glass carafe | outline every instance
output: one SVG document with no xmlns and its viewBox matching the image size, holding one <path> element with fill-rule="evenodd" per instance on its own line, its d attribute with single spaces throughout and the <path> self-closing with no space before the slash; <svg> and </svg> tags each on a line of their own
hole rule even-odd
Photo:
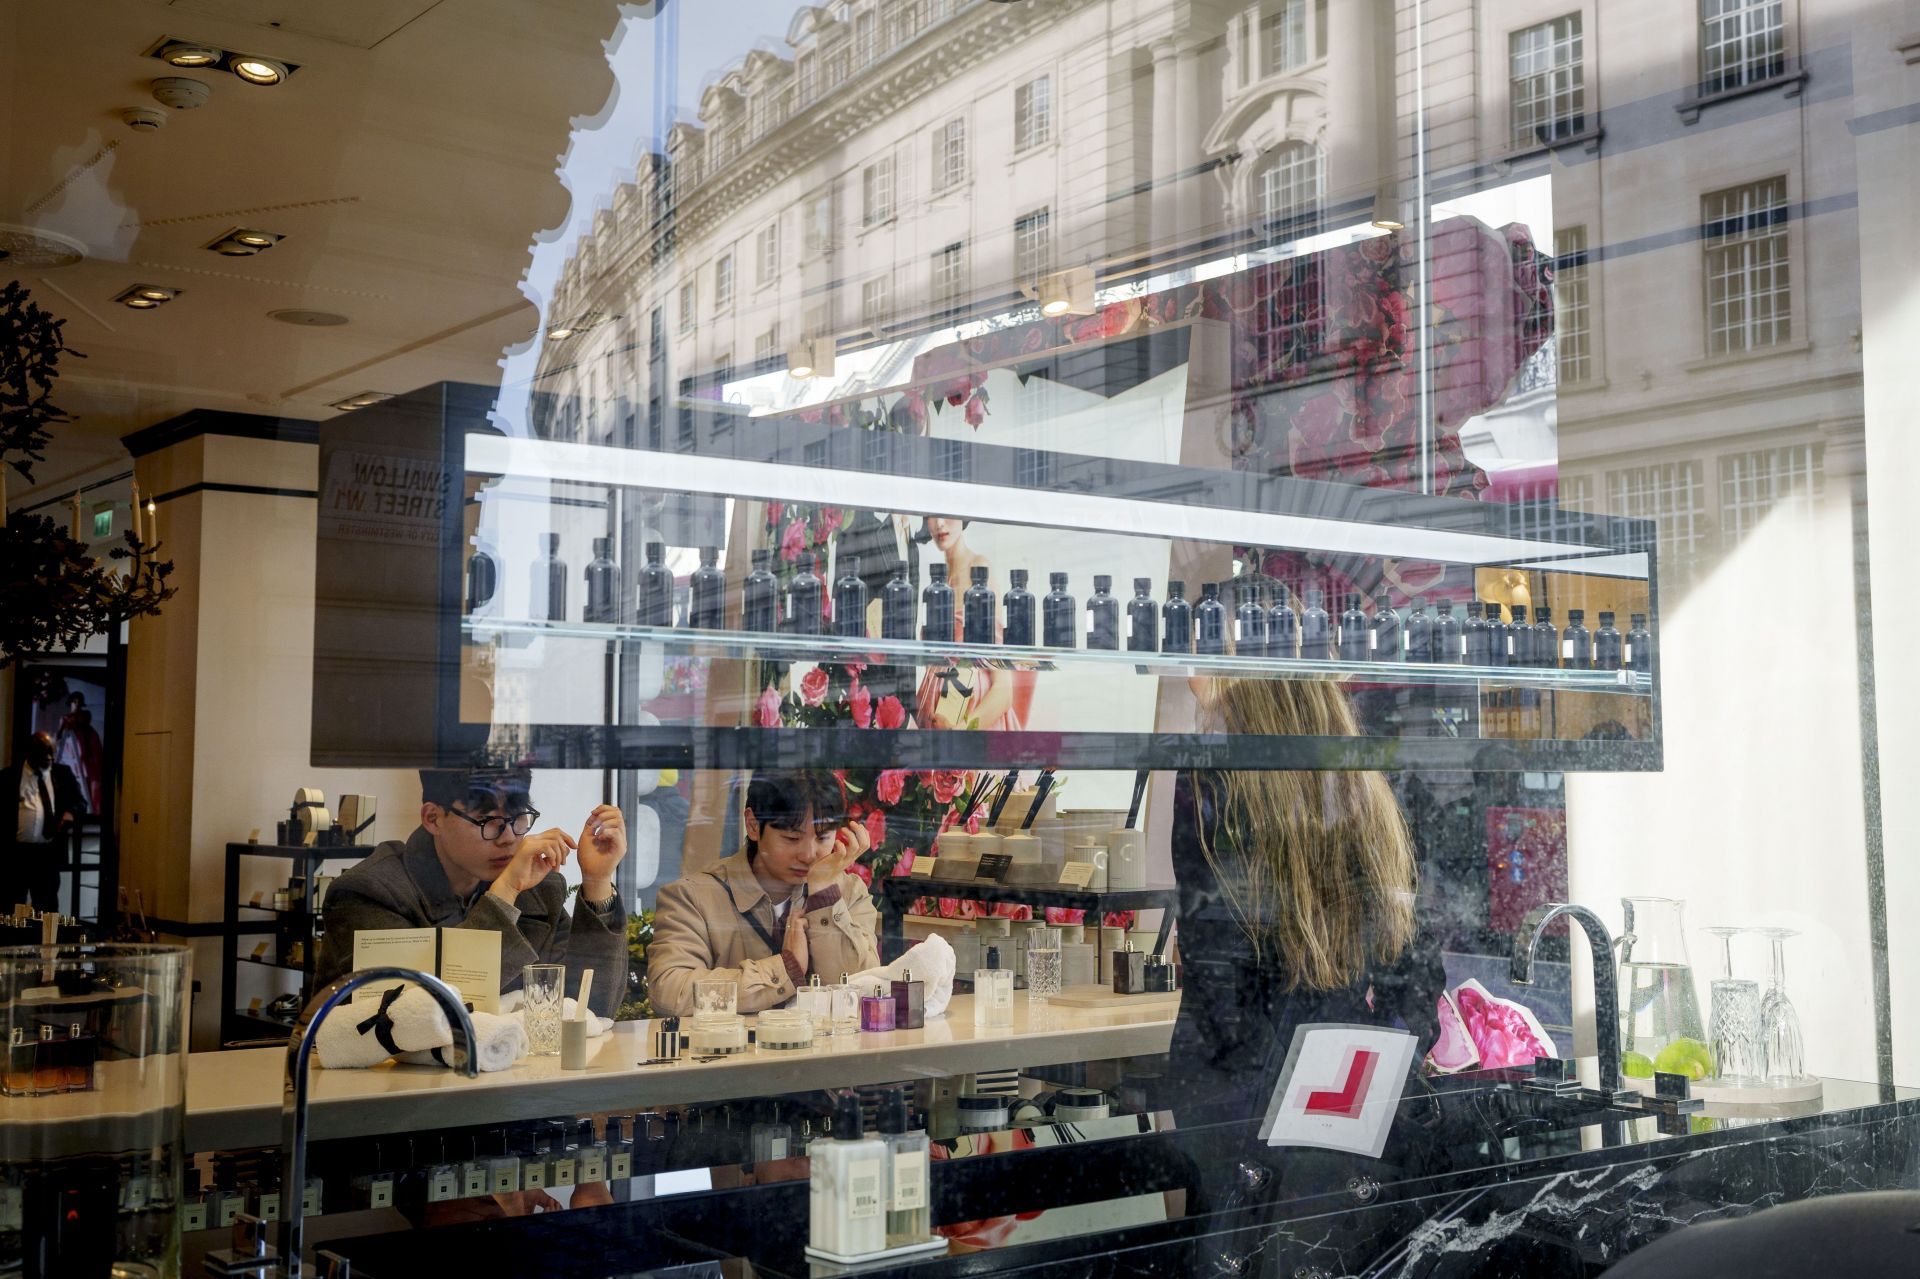
<svg viewBox="0 0 1920 1279">
<path fill-rule="evenodd" d="M 1697 1067 L 1697 1078 L 1710 1071 L 1710 1058 L 1685 939 L 1683 900 L 1658 897 L 1623 897 L 1624 928 L 1618 939 L 1622 1050 L 1631 1074 L 1649 1074 L 1653 1068 L 1684 1073 Z M 1662 1052 L 1681 1039 L 1690 1042 L 1662 1059 Z"/>
</svg>

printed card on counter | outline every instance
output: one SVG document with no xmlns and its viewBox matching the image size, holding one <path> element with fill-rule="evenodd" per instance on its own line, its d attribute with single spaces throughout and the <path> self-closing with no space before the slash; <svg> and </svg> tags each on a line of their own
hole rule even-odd
<svg viewBox="0 0 1920 1279">
<path fill-rule="evenodd" d="M 1090 884 L 1095 868 L 1091 862 L 1069 861 L 1062 865 L 1058 878 L 1060 884 L 1077 888 L 1085 888 Z"/>
<path fill-rule="evenodd" d="M 929 857 L 917 858 L 909 870 L 909 877 L 931 878 L 936 876 L 938 859 Z"/>
<path fill-rule="evenodd" d="M 1013 863 L 1012 854 L 997 853 L 980 856 L 975 878 L 988 879 L 998 882 L 1004 880 Z"/>
<path fill-rule="evenodd" d="M 476 1012 L 498 1013 L 499 1007 L 501 935 L 488 929 L 414 928 L 356 930 L 354 936 L 353 969 L 396 966 L 430 972 L 453 985 Z M 380 997 L 378 983 L 356 990 L 353 1001 Z"/>
</svg>

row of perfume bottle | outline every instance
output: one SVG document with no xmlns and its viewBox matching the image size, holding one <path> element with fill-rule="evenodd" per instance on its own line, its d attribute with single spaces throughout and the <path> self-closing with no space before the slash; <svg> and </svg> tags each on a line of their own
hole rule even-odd
<svg viewBox="0 0 1920 1279">
<path fill-rule="evenodd" d="M 80 1023 L 72 1023 L 62 1032 L 54 1025 L 42 1024 L 35 1035 L 27 1027 L 15 1025 L 10 1030 L 4 1071 L 0 1071 L 0 1096 L 28 1097 L 95 1090 L 99 1040 Z"/>
<path fill-rule="evenodd" d="M 833 1260 L 848 1260 L 933 1242 L 929 1177 L 930 1141 L 924 1127 L 912 1123 L 903 1089 L 890 1089 L 879 1099 L 873 1131 L 866 1130 L 859 1096 L 850 1092 L 836 1096 L 829 1133 L 806 1146 L 809 1169 L 809 1251 Z"/>
</svg>

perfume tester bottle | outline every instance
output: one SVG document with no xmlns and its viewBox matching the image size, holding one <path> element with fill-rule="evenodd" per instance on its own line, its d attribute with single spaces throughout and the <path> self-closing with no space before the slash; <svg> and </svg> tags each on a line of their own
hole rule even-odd
<svg viewBox="0 0 1920 1279">
<path fill-rule="evenodd" d="M 1456 664 L 1461 661 L 1463 650 L 1463 626 L 1461 620 L 1453 615 L 1453 600 L 1443 599 L 1438 602 L 1438 616 L 1433 631 L 1434 660 L 1443 663 Z"/>
<path fill-rule="evenodd" d="M 751 555 L 751 569 L 743 584 L 742 599 L 743 625 L 746 631 L 768 633 L 778 629 L 778 581 L 769 569 L 771 554 L 769 549 L 755 549 Z"/>
<path fill-rule="evenodd" d="M 1268 642 L 1268 612 L 1260 599 L 1259 583 L 1250 577 L 1243 575 L 1237 579 L 1238 601 L 1234 617 L 1234 654 L 1244 658 L 1263 658 L 1267 656 Z"/>
<path fill-rule="evenodd" d="M 638 576 L 636 587 L 636 621 L 641 625 L 657 627 L 672 626 L 674 579 L 672 572 L 664 566 L 664 544 L 656 541 L 645 545 L 645 562 Z"/>
<path fill-rule="evenodd" d="M 1128 629 L 1128 651 L 1155 652 L 1159 646 L 1159 604 L 1150 597 L 1151 582 L 1149 578 L 1133 578 L 1134 595 L 1127 605 Z"/>
<path fill-rule="evenodd" d="M 891 576 L 882 589 L 881 638 L 889 640 L 913 640 L 915 625 L 915 593 L 908 579 L 906 563 L 902 562 L 895 565 Z"/>
<path fill-rule="evenodd" d="M 820 635 L 824 609 L 824 583 L 815 573 L 816 558 L 812 552 L 802 552 L 797 559 L 797 571 L 788 584 L 789 614 L 795 634 L 809 636 Z"/>
<path fill-rule="evenodd" d="M 1029 574 L 1027 569 L 1011 569 L 1009 573 L 1010 588 L 1003 598 L 1004 616 L 1002 642 L 1008 645 L 1035 647 L 1037 631 L 1036 621 L 1038 600 L 1028 588 Z"/>
<path fill-rule="evenodd" d="M 1119 602 L 1111 593 L 1111 576 L 1097 574 L 1094 578 L 1094 593 L 1086 601 L 1086 610 L 1089 614 L 1086 647 L 1090 649 L 1117 650 L 1119 635 Z"/>
<path fill-rule="evenodd" d="M 585 569 L 586 599 L 583 611 L 583 620 L 590 622 L 616 622 L 619 618 L 619 584 L 617 567 L 611 557 L 612 538 L 598 537 L 593 540 L 594 556 Z"/>
<path fill-rule="evenodd" d="M 1168 597 L 1162 609 L 1163 621 L 1163 651 L 1182 654 L 1192 652 L 1192 607 L 1184 597 L 1185 582 L 1177 579 L 1170 579 L 1167 586 Z"/>
<path fill-rule="evenodd" d="M 1268 615 L 1267 654 L 1271 657 L 1291 660 L 1299 657 L 1299 616 L 1290 605 L 1290 589 L 1283 584 L 1277 587 L 1276 597 Z"/>
<path fill-rule="evenodd" d="M 566 621 L 567 565 L 559 557 L 560 535 L 556 533 L 542 534 L 543 554 L 533 562 L 531 571 L 530 609 L 534 620 Z"/>
<path fill-rule="evenodd" d="M 1623 667 L 1623 638 L 1615 627 L 1615 614 L 1611 611 L 1601 611 L 1598 616 L 1599 627 L 1594 636 L 1594 669 L 1617 671 Z"/>
<path fill-rule="evenodd" d="M 858 556 L 843 556 L 843 571 L 833 588 L 833 632 L 836 636 L 866 639 L 866 619 L 868 600 L 868 591 L 861 573 L 861 562 Z"/>
<path fill-rule="evenodd" d="M 702 547 L 699 553 L 699 566 L 691 576 L 689 586 L 688 626 L 693 629 L 714 630 L 724 629 L 724 614 L 725 576 L 717 567 L 718 547 Z"/>
<path fill-rule="evenodd" d="M 1195 604 L 1193 612 L 1194 650 L 1195 654 L 1220 655 L 1226 652 L 1226 609 L 1219 599 L 1219 588 L 1216 582 L 1203 583 L 1201 600 Z"/>
<path fill-rule="evenodd" d="M 1041 602 L 1044 642 L 1047 647 L 1077 648 L 1077 610 L 1075 598 L 1067 592 L 1068 576 L 1065 572 L 1053 572 L 1048 575 L 1051 589 Z"/>
<path fill-rule="evenodd" d="M 948 570 L 945 562 L 935 562 L 929 565 L 929 582 L 922 592 L 922 639 L 929 642 L 949 643 L 953 641 L 954 610 L 954 592 L 948 581 Z"/>
<path fill-rule="evenodd" d="M 1322 607 L 1319 591 L 1308 591 L 1307 606 L 1301 620 L 1301 638 L 1300 657 L 1307 660 L 1327 660 L 1331 656 L 1332 622 L 1326 610 Z"/>
<path fill-rule="evenodd" d="M 1371 633 L 1366 615 L 1360 606 L 1362 600 L 1358 594 L 1348 594 L 1345 599 L 1345 607 L 1341 615 L 1338 644 L 1341 660 L 1352 662 L 1370 661 L 1372 657 L 1371 646 Z"/>
</svg>

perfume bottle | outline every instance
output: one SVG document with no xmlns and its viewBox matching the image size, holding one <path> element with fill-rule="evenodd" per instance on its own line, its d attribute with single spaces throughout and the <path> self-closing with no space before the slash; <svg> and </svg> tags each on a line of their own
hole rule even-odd
<svg viewBox="0 0 1920 1279">
<path fill-rule="evenodd" d="M 890 1032 L 896 1028 L 894 997 L 890 993 L 861 996 L 860 1005 L 860 1030 L 864 1032 Z"/>
<path fill-rule="evenodd" d="M 497 562 L 491 552 L 484 546 L 477 546 L 467 563 L 467 610 L 470 614 L 475 613 L 492 600 L 497 590 Z"/>
<path fill-rule="evenodd" d="M 653 627 L 671 627 L 673 618 L 674 576 L 664 565 L 664 543 L 651 541 L 645 544 L 645 563 L 639 574 L 636 589 L 636 621 L 641 625 Z"/>
<path fill-rule="evenodd" d="M 1466 618 L 1463 628 L 1464 659 L 1468 665 L 1483 667 L 1489 665 L 1491 636 L 1489 625 L 1484 616 L 1484 605 L 1476 598 L 1468 601 L 1466 608 Z"/>
<path fill-rule="evenodd" d="M 914 636 L 915 610 L 915 593 L 907 575 L 907 566 L 903 561 L 895 565 L 891 576 L 882 589 L 881 624 L 881 638 L 889 640 L 912 640 Z"/>
<path fill-rule="evenodd" d="M 1156 652 L 1159 646 L 1159 604 L 1152 599 L 1150 578 L 1134 578 L 1133 582 L 1134 594 L 1127 604 L 1127 613 L 1129 629 L 1128 650 L 1139 652 Z"/>
<path fill-rule="evenodd" d="M 691 576 L 689 586 L 688 627 L 695 629 L 716 630 L 723 629 L 725 624 L 724 611 L 725 576 L 717 567 L 718 547 L 702 547 L 699 553 L 699 566 Z"/>
<path fill-rule="evenodd" d="M 618 620 L 618 603 L 619 585 L 617 568 L 611 557 L 612 538 L 598 537 L 593 540 L 594 557 L 585 568 L 586 598 L 583 610 L 583 620 L 590 622 L 614 622 Z"/>
<path fill-rule="evenodd" d="M 1562 665 L 1568 669 L 1586 670 L 1592 669 L 1593 661 L 1592 635 L 1584 623 L 1584 609 L 1571 609 L 1568 613 L 1568 624 L 1562 633 Z"/>
<path fill-rule="evenodd" d="M 1443 599 L 1438 602 L 1438 615 L 1433 632 L 1434 660 L 1442 663 L 1455 664 L 1462 660 L 1463 648 L 1463 628 L 1461 620 L 1453 615 L 1453 600 Z"/>
<path fill-rule="evenodd" d="M 567 566 L 559 557 L 560 535 L 556 533 L 542 534 L 544 553 L 532 564 L 530 591 L 530 613 L 534 620 L 567 621 L 566 599 L 567 583 Z"/>
<path fill-rule="evenodd" d="M 896 1088 L 888 1092 L 878 1107 L 878 1128 L 888 1148 L 890 1157 L 886 1234 L 890 1246 L 920 1241 L 931 1236 L 930 1207 L 928 1192 L 930 1144 L 926 1130 L 911 1128 L 904 1090 Z"/>
<path fill-rule="evenodd" d="M 886 1249 L 886 1216 L 888 1144 L 880 1139 L 863 1137 L 860 1101 L 856 1093 L 845 1092 L 835 1099 L 831 1134 L 809 1143 L 809 1246 L 832 1257 L 854 1258 Z"/>
<path fill-rule="evenodd" d="M 1535 612 L 1536 621 L 1530 646 L 1530 654 L 1536 667 L 1551 669 L 1558 667 L 1560 652 L 1559 635 L 1551 620 L 1551 609 L 1547 607 L 1536 607 Z"/>
<path fill-rule="evenodd" d="M 1341 661 L 1362 662 L 1371 660 L 1371 636 L 1366 615 L 1360 607 L 1360 595 L 1350 593 L 1345 598 L 1345 607 L 1340 617 L 1338 645 Z"/>
<path fill-rule="evenodd" d="M 997 606 L 994 594 L 988 584 L 989 570 L 986 566 L 976 565 L 970 570 L 971 584 L 962 596 L 963 626 L 963 640 L 971 644 L 992 644 L 997 642 Z"/>
<path fill-rule="evenodd" d="M 1201 599 L 1193 607 L 1194 653 L 1204 655 L 1223 655 L 1226 651 L 1226 609 L 1219 599 L 1219 587 L 1217 582 L 1203 583 Z"/>
<path fill-rule="evenodd" d="M 1625 651 L 1624 658 L 1627 668 L 1635 672 L 1650 674 L 1653 660 L 1653 642 L 1646 624 L 1646 614 L 1633 612 L 1630 616 L 1630 629 L 1625 637 Z"/>
<path fill-rule="evenodd" d="M 816 561 L 814 553 L 806 551 L 800 554 L 797 561 L 797 571 L 788 583 L 789 614 L 794 634 L 809 636 L 820 635 L 824 608 L 824 583 L 814 572 Z"/>
<path fill-rule="evenodd" d="M 944 562 L 934 562 L 929 567 L 929 582 L 922 592 L 922 640 L 932 642 L 952 642 L 954 619 L 954 592 L 948 581 L 948 568 Z"/>
<path fill-rule="evenodd" d="M 27 1038 L 27 1027 L 16 1025 L 11 1028 L 4 1068 L 0 1073 L 0 1091 L 9 1096 L 31 1096 L 39 1094 L 35 1082 L 35 1063 L 38 1050 L 37 1042 Z"/>
<path fill-rule="evenodd" d="M 915 979 L 909 969 L 902 978 L 891 983 L 891 996 L 894 1002 L 894 1025 L 896 1029 L 921 1029 L 924 1025 L 924 1007 L 925 983 Z"/>
<path fill-rule="evenodd" d="M 1011 1027 L 1013 1023 L 1014 994 L 1012 970 L 1001 968 L 998 947 L 988 946 L 985 967 L 974 972 L 974 1008 L 976 1028 L 1002 1029 Z"/>
<path fill-rule="evenodd" d="M 778 582 L 769 567 L 772 552 L 767 549 L 757 549 L 751 552 L 751 570 L 743 583 L 742 604 L 744 629 L 751 632 L 775 632 L 778 628 Z"/>
<path fill-rule="evenodd" d="M 1307 606 L 1302 616 L 1301 627 L 1301 658 L 1309 660 L 1327 660 L 1331 657 L 1332 623 L 1328 613 L 1322 606 L 1319 591 L 1309 591 L 1307 597 Z"/>
<path fill-rule="evenodd" d="M 1068 576 L 1065 572 L 1051 572 L 1049 576 L 1050 590 L 1041 603 L 1044 644 L 1049 647 L 1073 648 L 1077 646 L 1077 610 L 1075 598 L 1067 592 Z"/>
<path fill-rule="evenodd" d="M 1237 656 L 1252 658 L 1263 658 L 1267 656 L 1268 631 L 1268 614 L 1259 597 L 1261 584 L 1247 576 L 1237 578 L 1238 601 L 1234 622 L 1234 651 Z"/>
<path fill-rule="evenodd" d="M 1384 662 L 1399 662 L 1403 660 L 1404 632 L 1397 612 L 1386 603 L 1377 605 L 1373 620 L 1374 642 L 1374 660 Z"/>
<path fill-rule="evenodd" d="M 1533 666 L 1532 650 L 1533 632 L 1523 605 L 1509 605 L 1510 621 L 1508 627 L 1507 665 L 1516 669 Z"/>
<path fill-rule="evenodd" d="M 1511 631 L 1502 616 L 1500 604 L 1488 602 L 1483 605 L 1487 628 L 1488 644 L 1487 665 L 1494 667 L 1506 667 L 1509 663 L 1509 654 L 1511 642 Z"/>
<path fill-rule="evenodd" d="M 35 1092 L 46 1093 L 65 1091 L 65 1041 L 56 1038 L 54 1025 L 42 1025 L 39 1029 L 39 1040 L 36 1046 L 33 1071 Z"/>
<path fill-rule="evenodd" d="M 1434 631 L 1433 620 L 1427 612 L 1424 597 L 1415 597 L 1411 602 L 1410 609 L 1405 625 L 1406 649 L 1406 660 L 1410 662 L 1433 662 L 1434 658 Z"/>
<path fill-rule="evenodd" d="M 1184 599 L 1184 581 L 1170 578 L 1167 589 L 1168 596 L 1163 608 L 1163 651 L 1183 654 L 1192 652 L 1192 606 Z"/>
<path fill-rule="evenodd" d="M 64 1086 L 66 1091 L 91 1091 L 95 1086 L 95 1065 L 97 1058 L 97 1039 L 86 1032 L 80 1023 L 70 1023 L 64 1046 Z"/>
<path fill-rule="evenodd" d="M 1136 951 L 1130 941 L 1125 943 L 1123 949 L 1113 952 L 1111 956 L 1112 975 L 1112 989 L 1115 994 L 1141 994 L 1147 992 L 1146 977 L 1147 953 Z"/>
<path fill-rule="evenodd" d="M 1087 601 L 1086 610 L 1089 614 L 1086 647 L 1090 649 L 1117 650 L 1119 646 L 1119 602 L 1111 593 L 1112 580 L 1110 575 L 1095 575 L 1094 580 L 1094 592 Z"/>
<path fill-rule="evenodd" d="M 833 586 L 833 632 L 836 636 L 866 639 L 868 591 L 861 574 L 861 564 L 858 556 L 845 556 L 844 571 Z"/>
<path fill-rule="evenodd" d="M 1030 647 L 1036 645 L 1038 600 L 1027 588 L 1029 574 L 1027 569 L 1013 569 L 1009 571 L 1010 588 L 1003 598 L 1004 616 L 1002 640 L 1003 644 Z"/>
<path fill-rule="evenodd" d="M 1623 667 L 1623 638 L 1615 627 L 1615 614 L 1611 611 L 1601 611 L 1598 615 L 1599 627 L 1594 636 L 1594 669 L 1617 671 Z"/>
<path fill-rule="evenodd" d="M 1299 617 L 1291 606 L 1289 588 L 1283 584 L 1278 586 L 1275 602 L 1269 611 L 1267 647 L 1268 656 L 1283 659 L 1296 659 L 1299 655 Z"/>
</svg>

